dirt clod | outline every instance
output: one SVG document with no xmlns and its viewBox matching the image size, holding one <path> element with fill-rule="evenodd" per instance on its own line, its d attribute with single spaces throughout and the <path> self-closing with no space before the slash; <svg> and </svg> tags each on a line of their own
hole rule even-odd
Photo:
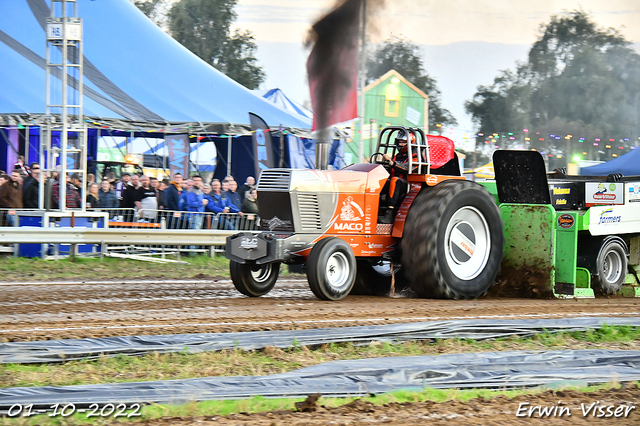
<svg viewBox="0 0 640 426">
<path fill-rule="evenodd" d="M 317 402 L 321 395 L 321 394 L 317 393 L 308 396 L 304 401 L 300 402 L 296 402 L 295 405 L 296 411 L 303 412 L 315 412 L 318 408 Z"/>
</svg>

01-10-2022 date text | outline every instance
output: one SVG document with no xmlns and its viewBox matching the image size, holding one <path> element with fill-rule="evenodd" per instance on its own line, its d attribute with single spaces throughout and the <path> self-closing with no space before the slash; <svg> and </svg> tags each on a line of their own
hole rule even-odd
<svg viewBox="0 0 640 426">
<path fill-rule="evenodd" d="M 97 417 L 111 417 L 115 418 L 124 417 L 128 418 L 141 416 L 141 404 L 135 403 L 127 405 L 123 403 L 119 404 L 115 404 L 109 403 L 102 405 L 95 403 L 90 405 L 86 408 L 78 408 L 74 403 L 64 404 L 57 403 L 46 407 L 42 407 L 34 408 L 34 404 L 15 404 L 11 406 L 7 412 L 7 417 L 29 417 L 37 415 L 46 415 L 50 417 L 68 417 L 77 413 L 84 414 L 86 418 Z"/>
</svg>

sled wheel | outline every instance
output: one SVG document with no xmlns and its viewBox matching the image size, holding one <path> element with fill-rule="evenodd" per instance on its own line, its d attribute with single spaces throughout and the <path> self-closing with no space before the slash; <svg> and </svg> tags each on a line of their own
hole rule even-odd
<svg viewBox="0 0 640 426">
<path fill-rule="evenodd" d="M 380 265 L 372 265 L 372 263 L 360 258 L 357 262 L 357 269 L 355 282 L 350 294 L 353 295 L 371 295 L 380 296 L 389 295 L 391 287 L 391 271 L 389 262 L 384 262 Z M 398 270 L 395 267 L 395 292 L 397 293 L 408 286 L 402 269 Z"/>
<path fill-rule="evenodd" d="M 242 264 L 234 261 L 230 261 L 230 273 L 232 281 L 236 289 L 243 294 L 252 297 L 257 297 L 268 293 L 274 286 L 278 277 L 280 266 L 279 262 L 265 264 L 261 265 L 249 264 Z"/>
<path fill-rule="evenodd" d="M 611 295 L 620 290 L 625 281 L 627 272 L 628 264 L 626 244 L 619 237 L 612 237 L 604 240 L 597 255 L 595 265 L 594 290 L 605 295 Z"/>
<path fill-rule="evenodd" d="M 423 189 L 418 195 L 411 206 L 407 216 L 401 241 L 402 263 L 413 290 L 421 297 L 456 298 L 476 298 L 484 295 L 494 282 L 499 271 L 503 253 L 504 236 L 499 211 L 492 197 L 483 187 L 473 182 L 456 180 L 443 181 L 434 187 Z"/>
<path fill-rule="evenodd" d="M 310 288 L 315 295 L 320 299 L 325 300 L 340 300 L 347 296 L 351 290 L 355 281 L 356 269 L 356 260 L 350 247 L 347 243 L 340 239 L 335 237 L 330 237 L 322 240 L 315 244 L 311 251 L 307 260 L 307 275 Z"/>
</svg>

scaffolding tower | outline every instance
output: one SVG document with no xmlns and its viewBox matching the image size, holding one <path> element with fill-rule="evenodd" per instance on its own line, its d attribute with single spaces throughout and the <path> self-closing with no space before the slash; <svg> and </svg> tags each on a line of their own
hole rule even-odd
<svg viewBox="0 0 640 426">
<path fill-rule="evenodd" d="M 82 21 L 77 15 L 77 0 L 50 0 L 50 15 L 47 19 L 46 45 L 46 126 L 42 127 L 40 154 L 41 170 L 39 208 L 58 208 L 62 211 L 67 211 L 71 207 L 67 205 L 67 186 L 71 176 L 77 175 L 81 181 L 80 192 L 80 210 L 85 212 L 86 206 L 85 192 L 87 181 L 87 128 L 83 113 L 83 47 L 82 38 L 83 34 Z M 51 205 L 45 194 L 45 181 L 55 173 L 59 174 L 59 206 Z"/>
</svg>

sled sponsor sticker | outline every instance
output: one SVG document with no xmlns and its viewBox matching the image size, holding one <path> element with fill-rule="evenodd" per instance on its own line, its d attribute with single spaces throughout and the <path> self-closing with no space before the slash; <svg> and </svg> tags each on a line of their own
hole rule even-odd
<svg viewBox="0 0 640 426">
<path fill-rule="evenodd" d="M 598 225 L 604 224 L 606 225 L 607 224 L 618 223 L 622 221 L 622 216 L 615 213 L 612 207 L 601 212 L 598 218 Z"/>
<path fill-rule="evenodd" d="M 601 182 L 597 183 L 585 183 L 585 203 L 593 205 L 594 204 L 624 204 L 624 197 L 623 193 L 624 189 L 624 183 L 616 182 L 618 183 L 610 182 Z"/>
<path fill-rule="evenodd" d="M 626 186 L 626 202 L 629 203 L 640 202 L 640 182 L 633 182 L 631 183 L 627 183 Z"/>
<path fill-rule="evenodd" d="M 557 223 L 558 222 L 558 227 L 565 229 L 569 229 L 573 227 L 575 222 L 575 220 L 573 216 L 569 214 L 563 214 L 558 217 Z"/>
<path fill-rule="evenodd" d="M 595 206 L 590 208 L 588 212 L 589 216 L 589 232 L 593 235 L 631 234 L 640 232 L 640 216 L 637 212 L 638 206 L 633 203 L 628 205 L 604 206 Z"/>
</svg>

